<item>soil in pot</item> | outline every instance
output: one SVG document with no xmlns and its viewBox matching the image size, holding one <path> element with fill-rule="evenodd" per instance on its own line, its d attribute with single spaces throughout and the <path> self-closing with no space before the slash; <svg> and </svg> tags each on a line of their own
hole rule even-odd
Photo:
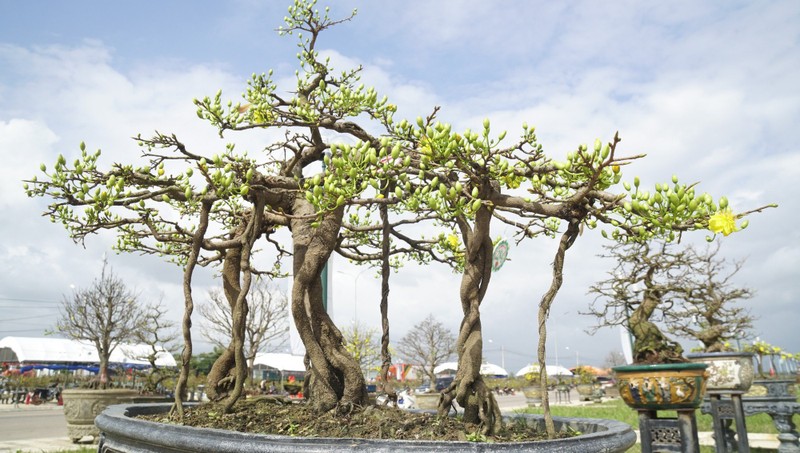
<svg viewBox="0 0 800 453">
<path fill-rule="evenodd" d="M 337 437 L 383 439 L 453 441 L 480 440 L 495 442 L 529 441 L 546 439 L 545 433 L 532 430 L 523 424 L 505 423 L 502 431 L 480 439 L 480 426 L 464 423 L 457 417 L 439 417 L 433 413 L 421 412 L 410 412 L 390 407 L 374 406 L 355 408 L 345 414 L 337 414 L 335 410 L 324 414 L 315 413 L 307 404 L 286 402 L 267 398 L 255 398 L 237 402 L 232 414 L 222 414 L 218 406 L 208 404 L 187 408 L 183 424 L 189 426 L 220 429 L 243 432 L 312 437 Z M 172 422 L 165 414 L 139 417 L 157 422 L 168 423 Z M 558 433 L 558 437 L 571 437 L 572 433 Z"/>
</svg>

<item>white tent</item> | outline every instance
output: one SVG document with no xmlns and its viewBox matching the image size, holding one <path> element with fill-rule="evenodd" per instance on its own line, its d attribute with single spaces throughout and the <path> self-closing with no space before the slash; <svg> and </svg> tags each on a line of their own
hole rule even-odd
<svg viewBox="0 0 800 453">
<path fill-rule="evenodd" d="M 497 365 L 486 362 L 481 365 L 480 374 L 484 376 L 488 376 L 498 378 L 504 378 L 508 377 L 508 372 L 503 368 Z"/>
<path fill-rule="evenodd" d="M 284 353 L 257 353 L 254 362 L 254 366 L 263 365 L 280 371 L 301 372 L 305 372 L 305 367 L 302 355 L 295 355 Z"/>
<path fill-rule="evenodd" d="M 481 375 L 495 377 L 508 377 L 508 372 L 500 366 L 486 362 L 481 365 L 480 373 Z M 434 368 L 434 374 L 439 374 L 448 371 L 455 373 L 458 367 L 458 362 L 446 362 Z"/>
<path fill-rule="evenodd" d="M 548 376 L 572 376 L 573 374 L 570 370 L 562 366 L 558 365 L 546 365 L 546 372 Z M 524 367 L 519 370 L 516 374 L 516 376 L 521 377 L 528 373 L 533 372 L 539 372 L 539 364 L 532 364 Z"/>
<path fill-rule="evenodd" d="M 99 357 L 93 344 L 74 340 L 54 338 L 14 337 L 9 336 L 0 340 L 0 361 L 24 364 L 57 364 L 80 363 L 99 363 Z M 148 365 L 147 357 L 151 351 L 150 346 L 142 344 L 120 344 L 112 352 L 109 361 L 113 364 Z M 176 367 L 175 357 L 162 348 L 156 358 L 156 366 Z"/>
</svg>

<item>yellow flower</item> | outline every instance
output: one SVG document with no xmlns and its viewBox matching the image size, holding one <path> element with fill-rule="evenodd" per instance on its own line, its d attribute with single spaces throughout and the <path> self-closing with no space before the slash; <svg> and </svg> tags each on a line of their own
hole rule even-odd
<svg viewBox="0 0 800 453">
<path fill-rule="evenodd" d="M 727 236 L 733 232 L 738 231 L 735 222 L 735 218 L 732 212 L 726 208 L 717 212 L 710 217 L 708 223 L 708 228 L 715 233 L 721 233 L 725 236 Z"/>
<path fill-rule="evenodd" d="M 448 244 L 449 244 L 451 249 L 453 250 L 457 250 L 459 244 L 459 240 L 457 236 L 452 234 L 447 237 Z"/>
</svg>

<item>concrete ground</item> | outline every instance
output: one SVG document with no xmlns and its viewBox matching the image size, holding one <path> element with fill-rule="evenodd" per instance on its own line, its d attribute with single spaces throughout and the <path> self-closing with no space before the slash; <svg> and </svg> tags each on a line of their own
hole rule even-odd
<svg viewBox="0 0 800 453">
<path fill-rule="evenodd" d="M 44 453 L 48 452 L 71 451 L 93 446 L 89 438 L 79 444 L 73 444 L 66 436 L 55 437 L 26 439 L 18 440 L 7 440 L 0 439 L 0 453 L 33 452 Z M 15 406 L 10 404 L 0 404 L 0 415 L 10 415 L 14 413 L 24 414 L 34 411 L 61 411 L 62 407 L 51 404 L 45 404 L 40 406 L 24 405 Z M 750 446 L 754 448 L 777 449 L 779 444 L 776 434 L 762 434 L 750 433 L 748 437 Z M 519 393 L 515 395 L 503 395 L 496 397 L 503 412 L 509 413 L 526 407 L 524 396 Z M 580 402 L 576 394 L 570 396 L 570 402 L 555 403 L 555 395 L 551 395 L 551 405 L 563 404 L 578 405 L 593 404 L 592 402 Z M 699 432 L 699 444 L 713 446 L 714 442 L 711 432 Z"/>
</svg>

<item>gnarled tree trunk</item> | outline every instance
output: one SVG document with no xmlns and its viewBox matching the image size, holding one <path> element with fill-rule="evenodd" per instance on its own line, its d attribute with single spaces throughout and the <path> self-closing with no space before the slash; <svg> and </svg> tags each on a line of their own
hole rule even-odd
<svg viewBox="0 0 800 453">
<path fill-rule="evenodd" d="M 214 363 L 207 377 L 206 393 L 211 401 L 217 401 L 226 397 L 232 388 L 234 381 L 233 371 L 235 367 L 235 350 L 232 338 L 228 346 Z M 241 290 L 240 285 L 241 263 L 241 248 L 230 248 L 225 251 L 222 271 L 223 291 L 226 299 L 231 307 L 231 313 L 234 313 L 235 305 Z"/>
<path fill-rule="evenodd" d="M 653 279 L 657 268 L 651 267 L 645 275 L 643 281 L 645 288 L 642 302 L 630 316 L 629 323 L 635 340 L 633 348 L 633 358 L 635 363 L 657 363 L 684 362 L 687 360 L 682 357 L 683 349 L 678 343 L 668 339 L 650 319 L 655 311 L 661 303 L 662 292 L 654 287 Z"/>
<path fill-rule="evenodd" d="M 500 428 L 501 416 L 496 400 L 480 374 L 480 369 L 482 362 L 482 336 L 480 314 L 480 305 L 485 295 L 491 275 L 492 255 L 492 244 L 489 228 L 492 214 L 488 208 L 484 206 L 477 211 L 473 230 L 463 218 L 458 223 L 466 248 L 466 254 L 460 290 L 460 297 L 464 316 L 460 328 L 457 342 L 458 360 L 458 369 L 453 382 L 443 393 L 439 405 L 439 413 L 443 415 L 448 412 L 454 398 L 464 410 L 464 422 L 480 424 L 484 433 L 491 433 Z"/>
<path fill-rule="evenodd" d="M 358 363 L 345 349 L 342 334 L 325 311 L 322 300 L 321 272 L 336 244 L 344 209 L 341 207 L 325 214 L 315 229 L 311 224 L 315 209 L 301 194 L 295 200 L 293 208 L 294 217 L 291 223 L 294 255 L 293 260 L 294 283 L 291 296 L 291 307 L 292 315 L 310 361 L 310 368 L 306 376 L 308 392 L 306 396 L 315 409 L 322 412 L 338 407 L 348 410 L 355 405 L 364 405 L 367 400 L 365 380 Z"/>
</svg>

